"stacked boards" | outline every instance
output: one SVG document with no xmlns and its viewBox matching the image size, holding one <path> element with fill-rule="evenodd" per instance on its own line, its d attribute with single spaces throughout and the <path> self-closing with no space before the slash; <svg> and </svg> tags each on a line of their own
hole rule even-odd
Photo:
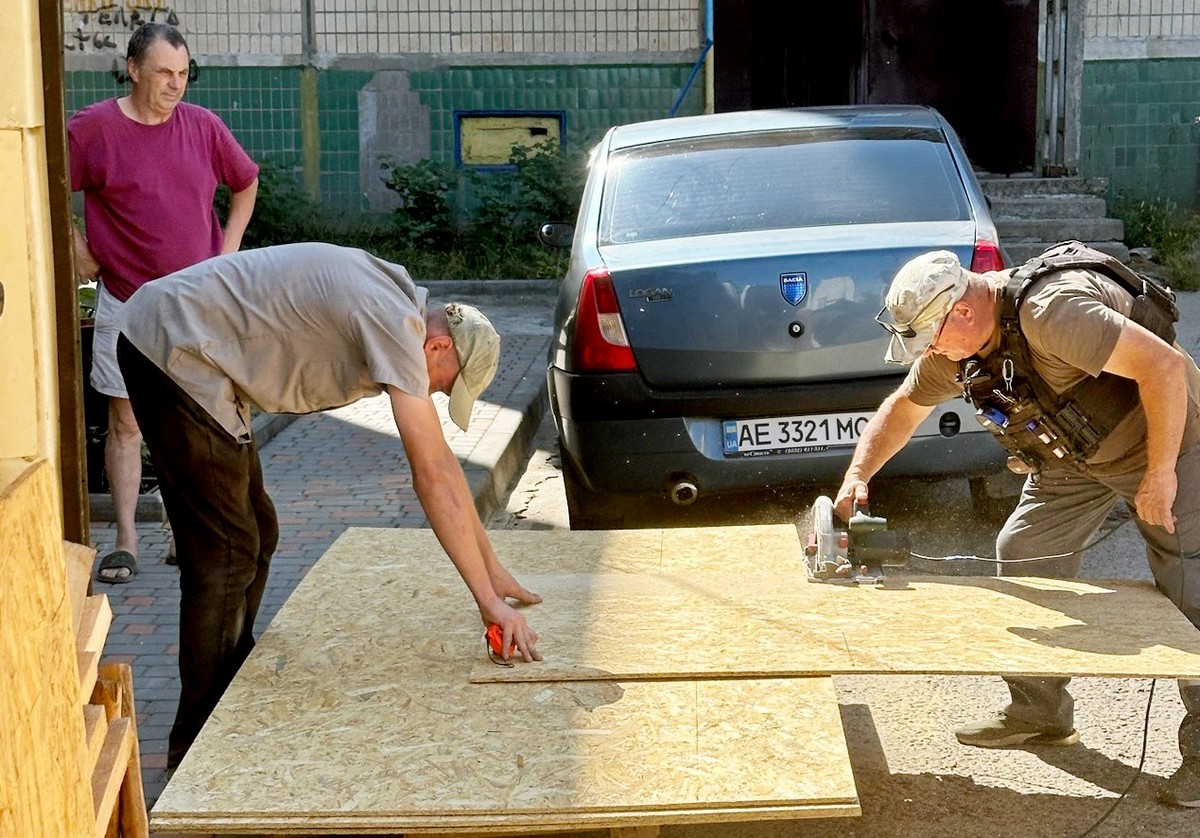
<svg viewBox="0 0 1200 838">
<path fill-rule="evenodd" d="M 902 672 L 1200 676 L 1200 634 L 1148 585 L 1016 580 L 920 579 L 878 589 L 807 583 L 793 526 L 598 532 L 491 532 L 497 554 L 522 582 L 546 598 L 526 614 L 540 635 L 545 662 L 504 668 L 488 661 L 475 605 L 430 531 L 350 529 L 330 548 L 284 605 L 151 813 L 154 827 L 187 833 L 454 832 L 506 833 L 601 828 L 650 832 L 661 824 L 858 815 L 860 810 L 830 675 L 841 672 Z"/>
</svg>

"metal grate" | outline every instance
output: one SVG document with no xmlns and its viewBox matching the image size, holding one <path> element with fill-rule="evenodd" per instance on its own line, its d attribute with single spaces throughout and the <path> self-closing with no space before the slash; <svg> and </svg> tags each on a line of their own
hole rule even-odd
<svg viewBox="0 0 1200 838">
<path fill-rule="evenodd" d="M 1085 33 L 1087 38 L 1139 38 L 1190 39 L 1200 37 L 1200 15 L 1195 0 L 1090 0 L 1085 23 Z"/>
<path fill-rule="evenodd" d="M 314 53 L 325 57 L 418 54 L 644 52 L 694 51 L 701 41 L 701 0 L 312 0 Z M 303 53 L 303 2 L 296 0 L 84 0 L 63 0 L 67 53 L 124 55 L 130 31 L 142 21 L 167 21 L 181 28 L 195 57 L 237 56 L 237 64 L 295 63 Z"/>
<path fill-rule="evenodd" d="M 65 44 L 68 56 L 73 53 L 82 55 L 109 54 L 116 58 L 124 58 L 130 32 L 143 22 L 167 22 L 180 27 L 194 56 L 239 56 L 244 63 L 279 63 L 285 56 L 299 56 L 302 50 L 301 27 L 301 3 L 297 0 L 239 0 L 229 3 L 216 0 L 63 0 Z"/>
<path fill-rule="evenodd" d="M 420 3 L 409 0 L 315 0 L 315 25 L 318 51 L 341 55 L 407 52 L 452 54 L 532 52 L 537 53 L 586 52 L 676 51 L 695 49 L 700 39 L 701 3 L 696 0 L 429 0 Z"/>
</svg>

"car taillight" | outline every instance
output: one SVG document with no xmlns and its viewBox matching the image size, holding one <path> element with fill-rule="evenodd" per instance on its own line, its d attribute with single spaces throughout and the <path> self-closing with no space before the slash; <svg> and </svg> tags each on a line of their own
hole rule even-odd
<svg viewBox="0 0 1200 838">
<path fill-rule="evenodd" d="M 970 270 L 977 273 L 1001 270 L 1005 267 L 1003 256 L 998 245 L 993 242 L 980 239 L 975 243 Z"/>
<path fill-rule="evenodd" d="M 584 277 L 577 306 L 574 349 L 574 366 L 576 372 L 627 372 L 636 370 L 636 365 L 623 324 L 615 290 L 609 272 L 603 268 L 590 270 Z"/>
</svg>

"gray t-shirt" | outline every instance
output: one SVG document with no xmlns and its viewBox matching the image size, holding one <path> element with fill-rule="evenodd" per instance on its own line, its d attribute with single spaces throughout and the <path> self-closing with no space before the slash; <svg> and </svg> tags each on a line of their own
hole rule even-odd
<svg viewBox="0 0 1200 838">
<path fill-rule="evenodd" d="M 1090 376 L 1099 376 L 1115 348 L 1124 320 L 1132 308 L 1132 297 L 1106 276 L 1083 270 L 1068 270 L 1039 280 L 1027 294 L 1018 312 L 1021 330 L 1027 341 L 1034 370 L 1056 393 L 1061 393 Z M 931 406 L 962 395 L 962 387 L 956 380 L 958 364 L 940 355 L 928 354 L 915 361 L 903 386 L 908 397 L 916 404 Z M 1088 463 L 1103 464 L 1125 455 L 1144 443 L 1146 431 L 1145 413 L 1139 404 L 1106 438 Z M 1200 372 L 1193 361 L 1187 368 L 1189 407 L 1182 448 L 1192 447 L 1200 437 Z M 1009 272 L 987 274 L 997 288 L 1008 280 Z"/>
<path fill-rule="evenodd" d="M 207 260 L 141 287 L 127 303 L 117 324 L 128 340 L 158 367 L 169 375 L 235 438 L 249 440 L 249 404 L 268 412 L 308 413 L 341 406 L 381 392 L 388 384 L 419 397 L 428 395 L 428 374 L 424 355 L 426 290 L 416 287 L 405 269 L 363 251 L 321 243 L 303 243 L 248 250 Z"/>
</svg>

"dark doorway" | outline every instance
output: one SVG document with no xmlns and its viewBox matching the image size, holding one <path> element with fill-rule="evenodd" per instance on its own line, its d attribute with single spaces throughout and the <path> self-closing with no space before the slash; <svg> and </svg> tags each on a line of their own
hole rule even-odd
<svg viewBox="0 0 1200 838">
<path fill-rule="evenodd" d="M 859 70 L 862 55 L 863 33 L 862 2 L 798 3 L 793 0 L 714 0 L 714 24 L 715 108 L 724 111 L 798 106 L 851 104 L 859 100 Z"/>
<path fill-rule="evenodd" d="M 937 108 L 955 127 L 976 167 L 996 173 L 1032 171 L 1036 149 L 1038 3 L 1034 0 L 860 0 L 823 3 L 797 3 L 792 0 L 714 0 L 715 107 L 719 111 L 796 106 L 873 103 L 892 104 L 926 104 Z"/>
</svg>

